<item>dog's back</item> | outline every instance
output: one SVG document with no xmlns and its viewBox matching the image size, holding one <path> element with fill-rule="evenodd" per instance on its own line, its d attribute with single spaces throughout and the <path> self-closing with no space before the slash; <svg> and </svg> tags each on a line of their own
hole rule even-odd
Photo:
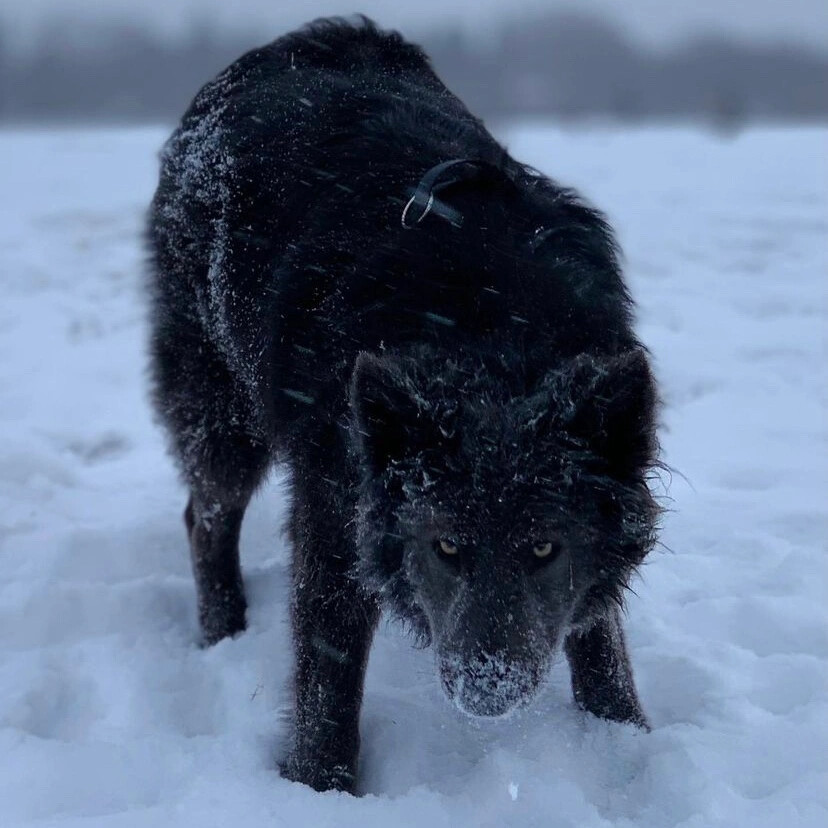
<svg viewBox="0 0 828 828">
<path fill-rule="evenodd" d="M 319 400 L 342 387 L 356 352 L 408 341 L 478 340 L 482 349 L 499 340 L 526 352 L 545 352 L 543 359 L 597 347 L 617 348 L 627 336 L 624 291 L 616 270 L 612 243 L 600 218 L 567 192 L 514 162 L 434 75 L 420 49 L 371 26 L 321 22 L 243 57 L 201 91 L 167 146 L 150 225 L 157 304 L 163 317 L 176 319 L 159 334 L 205 339 L 249 392 L 280 421 L 303 420 L 310 412 L 303 399 Z M 427 232 L 408 233 L 399 224 L 404 203 L 423 172 L 441 161 L 460 157 L 485 162 L 503 171 L 503 180 L 455 187 L 453 201 L 468 220 L 460 231 L 435 217 L 423 225 Z"/>
</svg>

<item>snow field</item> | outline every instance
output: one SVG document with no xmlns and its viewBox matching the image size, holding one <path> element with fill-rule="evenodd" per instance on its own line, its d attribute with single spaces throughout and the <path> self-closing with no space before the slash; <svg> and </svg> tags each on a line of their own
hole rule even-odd
<svg viewBox="0 0 828 828">
<path fill-rule="evenodd" d="M 288 551 L 279 531 L 284 505 L 278 477 L 256 498 L 243 528 L 242 553 L 250 607 L 248 632 L 208 650 L 198 649 L 194 594 L 181 517 L 185 499 L 146 403 L 141 226 L 156 174 L 156 154 L 164 129 L 0 133 L 0 440 L 0 825 L 5 828 L 175 826 L 476 826 L 814 828 L 828 824 L 828 584 L 828 426 L 825 359 L 828 330 L 828 130 L 754 130 L 726 139 L 690 129 L 564 131 L 534 124 L 503 133 L 514 155 L 579 188 L 610 215 L 626 252 L 628 278 L 640 306 L 639 331 L 653 353 L 664 399 L 664 459 L 677 470 L 668 486 L 662 548 L 653 553 L 629 601 L 628 638 L 643 703 L 654 727 L 650 734 L 592 719 L 573 707 L 565 665 L 557 665 L 538 704 L 500 723 L 465 720 L 442 696 L 428 651 L 416 651 L 394 626 L 383 627 L 372 652 L 363 715 L 363 798 L 317 793 L 279 779 L 275 769 L 291 659 L 287 619 Z"/>
</svg>

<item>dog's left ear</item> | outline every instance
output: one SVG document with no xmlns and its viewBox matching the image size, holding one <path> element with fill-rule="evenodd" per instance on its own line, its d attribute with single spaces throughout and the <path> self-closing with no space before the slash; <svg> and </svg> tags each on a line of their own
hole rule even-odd
<svg viewBox="0 0 828 828">
<path fill-rule="evenodd" d="M 645 469 L 655 461 L 658 449 L 655 431 L 658 400 L 656 387 L 645 349 L 638 347 L 611 357 L 583 356 L 575 359 L 566 371 L 557 374 L 547 385 L 549 426 L 563 431 L 585 446 L 606 465 L 610 474 L 622 479 Z"/>
<path fill-rule="evenodd" d="M 597 363 L 580 365 L 574 378 L 575 408 L 567 429 L 586 441 L 598 455 L 608 462 L 611 472 L 622 477 L 644 469 L 654 462 L 657 451 L 655 423 L 658 396 L 646 352 L 641 348 L 637 348 Z"/>
<path fill-rule="evenodd" d="M 439 440 L 438 429 L 430 417 L 428 404 L 418 392 L 413 381 L 399 360 L 363 352 L 356 358 L 350 386 L 350 399 L 356 443 L 364 461 L 374 474 L 381 474 L 392 462 L 416 455 L 420 451 Z"/>
</svg>

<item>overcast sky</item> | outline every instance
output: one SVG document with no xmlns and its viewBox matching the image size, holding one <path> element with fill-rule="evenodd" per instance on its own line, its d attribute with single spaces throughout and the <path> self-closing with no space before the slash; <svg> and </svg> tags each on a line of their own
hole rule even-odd
<svg viewBox="0 0 828 828">
<path fill-rule="evenodd" d="M 171 35 L 186 29 L 193 17 L 218 22 L 221 26 L 261 31 L 263 40 L 301 22 L 324 14 L 347 14 L 360 10 L 386 26 L 398 27 L 412 33 L 441 24 L 456 22 L 471 30 L 484 30 L 499 18 L 551 7 L 556 0 L 383 0 L 201 0 L 0 0 L 0 14 L 15 40 L 25 43 L 45 18 L 80 11 L 89 20 L 124 16 L 141 19 Z M 713 30 L 760 40 L 792 39 L 824 50 L 828 48 L 828 2 L 824 0 L 581 0 L 556 4 L 560 7 L 596 12 L 623 23 L 630 32 L 650 45 L 664 46 L 692 32 Z"/>
</svg>

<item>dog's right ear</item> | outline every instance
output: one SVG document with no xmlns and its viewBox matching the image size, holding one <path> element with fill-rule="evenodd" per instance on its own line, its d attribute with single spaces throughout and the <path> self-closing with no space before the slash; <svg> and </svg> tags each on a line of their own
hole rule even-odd
<svg viewBox="0 0 828 828">
<path fill-rule="evenodd" d="M 381 474 L 392 463 L 415 455 L 428 445 L 430 432 L 436 431 L 428 416 L 428 404 L 417 392 L 411 379 L 404 371 L 399 361 L 390 357 L 380 357 L 363 351 L 356 359 L 350 386 L 350 399 L 356 443 L 363 460 L 374 474 Z"/>
</svg>

